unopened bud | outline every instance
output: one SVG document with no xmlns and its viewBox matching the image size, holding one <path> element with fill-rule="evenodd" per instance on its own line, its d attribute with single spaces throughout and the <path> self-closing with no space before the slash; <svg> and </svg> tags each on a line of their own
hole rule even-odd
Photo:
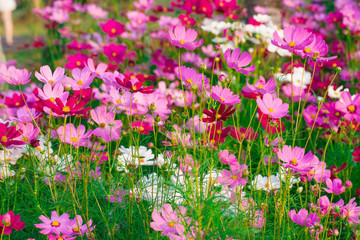
<svg viewBox="0 0 360 240">
<path fill-rule="evenodd" d="M 149 148 L 155 147 L 153 146 L 155 145 L 151 142 L 150 142 L 147 144 Z"/>
<path fill-rule="evenodd" d="M 337 228 L 336 227 L 333 231 L 333 235 L 336 236 L 340 235 L 339 234 L 339 232 Z"/>
<path fill-rule="evenodd" d="M 352 186 L 352 182 L 349 180 L 348 179 L 345 183 L 345 185 L 347 188 L 351 188 Z"/>
<path fill-rule="evenodd" d="M 299 194 L 302 193 L 303 189 L 303 187 L 299 187 L 297 190 L 297 191 Z"/>
<path fill-rule="evenodd" d="M 219 78 L 219 82 L 224 82 L 226 79 L 225 75 L 220 75 Z"/>
<path fill-rule="evenodd" d="M 219 45 L 215 45 L 214 50 L 215 51 L 217 52 L 221 50 L 221 46 Z"/>
</svg>

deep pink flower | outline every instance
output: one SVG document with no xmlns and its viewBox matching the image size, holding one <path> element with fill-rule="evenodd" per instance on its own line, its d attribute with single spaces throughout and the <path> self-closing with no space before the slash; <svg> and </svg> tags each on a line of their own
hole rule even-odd
<svg viewBox="0 0 360 240">
<path fill-rule="evenodd" d="M 124 44 L 118 44 L 110 43 L 112 44 L 105 45 L 103 48 L 104 53 L 108 58 L 111 61 L 118 63 L 122 62 L 124 59 L 127 48 L 128 47 Z"/>
<path fill-rule="evenodd" d="M 136 121 L 138 122 L 134 122 L 131 124 L 132 128 L 133 128 L 137 129 L 140 133 L 144 135 L 148 135 L 149 133 L 149 131 L 153 131 L 153 130 L 152 126 L 148 123 L 140 121 Z"/>
<path fill-rule="evenodd" d="M 18 140 L 17 140 L 20 135 L 21 137 L 21 131 L 17 130 L 15 126 L 9 126 L 9 123 L 0 123 L 0 146 L 3 145 L 6 147 L 9 147 L 13 145 L 21 145 L 25 144 L 25 142 Z"/>
<path fill-rule="evenodd" d="M 241 52 L 241 49 L 238 48 L 234 49 L 231 53 L 231 49 L 230 48 L 226 50 L 224 54 L 224 58 L 227 63 L 228 67 L 233 69 L 238 72 L 245 74 L 243 75 L 247 75 L 250 73 L 255 71 L 255 66 L 254 64 L 249 67 L 245 67 L 247 66 L 251 63 L 252 59 L 251 55 L 247 52 Z"/>
<path fill-rule="evenodd" d="M 60 233 L 67 235 L 72 233 L 73 232 L 70 226 L 72 222 L 69 218 L 69 214 L 65 213 L 60 216 L 59 217 L 57 213 L 58 212 L 54 211 L 51 213 L 51 217 L 50 219 L 42 215 L 38 218 L 44 223 L 34 224 L 36 228 L 44 229 L 39 232 L 45 235 L 53 233 L 57 235 L 60 235 Z"/>
<path fill-rule="evenodd" d="M 17 231 L 24 229 L 25 225 L 25 222 L 20 221 L 21 216 L 20 215 L 16 215 L 16 217 L 11 209 L 10 211 L 3 215 L 0 215 L 0 236 L 2 231 L 4 235 L 10 235 L 12 231 L 12 229 L 15 229 Z"/>
<path fill-rule="evenodd" d="M 255 133 L 253 128 L 252 127 L 246 128 L 241 127 L 237 128 L 235 127 L 231 127 L 231 131 L 230 134 L 233 138 L 238 140 L 240 142 L 244 140 L 248 140 L 253 141 L 257 139 L 258 135 L 259 134 Z"/>
<path fill-rule="evenodd" d="M 84 125 L 79 125 L 76 129 L 75 126 L 71 123 L 69 123 L 65 125 L 65 129 L 62 125 L 57 129 L 57 133 L 59 137 L 60 140 L 65 143 L 70 144 L 76 147 L 83 146 L 87 145 L 90 141 L 89 138 L 92 134 L 92 130 L 89 130 L 87 133 Z"/>
<path fill-rule="evenodd" d="M 280 38 L 280 37 L 277 31 L 276 30 L 273 34 L 274 40 L 271 41 L 272 44 L 283 49 L 285 49 L 291 51 L 298 50 L 303 51 L 307 45 L 309 45 L 313 40 L 313 34 L 309 32 L 305 29 L 301 27 L 297 27 L 289 26 L 284 28 L 284 40 Z"/>
<path fill-rule="evenodd" d="M 320 222 L 320 219 L 317 213 L 312 213 L 308 214 L 308 211 L 305 209 L 300 209 L 298 213 L 296 213 L 296 210 L 290 210 L 288 214 L 291 220 L 295 223 L 301 226 L 305 226 L 308 227 L 316 225 L 314 224 Z"/>
<path fill-rule="evenodd" d="M 77 53 L 74 55 L 68 55 L 67 60 L 68 63 L 65 64 L 65 67 L 69 69 L 80 68 L 84 68 L 85 66 L 85 62 L 87 61 L 88 57 L 87 55 L 81 53 Z"/>
<path fill-rule="evenodd" d="M 125 28 L 124 25 L 119 22 L 112 19 L 108 19 L 106 23 L 102 24 L 101 29 L 111 37 L 114 37 L 120 35 L 124 32 L 125 32 Z"/>
<path fill-rule="evenodd" d="M 226 186 L 229 186 L 229 188 L 234 188 L 240 185 L 245 186 L 248 181 L 247 178 L 248 173 L 248 169 L 247 165 L 243 164 L 241 165 L 237 164 L 231 164 L 230 167 L 230 171 L 225 169 L 221 170 L 221 176 L 216 179 L 218 182 Z"/>
<path fill-rule="evenodd" d="M 356 94 L 354 98 L 355 99 L 352 99 L 351 94 L 347 91 L 343 91 L 340 96 L 341 101 L 337 101 L 335 104 L 335 109 L 343 113 L 344 113 L 344 118 L 350 121 L 354 119 L 359 122 L 360 122 L 360 94 Z"/>
<path fill-rule="evenodd" d="M 274 119 L 278 119 L 284 117 L 288 112 L 289 105 L 287 103 L 283 103 L 281 99 L 279 98 L 273 98 L 273 97 L 270 93 L 265 93 L 267 94 L 264 94 L 262 100 L 261 98 L 257 98 L 256 100 L 257 104 L 260 109 L 264 114 L 269 115 Z"/>
<path fill-rule="evenodd" d="M 230 89 L 226 88 L 223 89 L 221 86 L 214 86 L 213 88 L 212 86 L 212 91 L 210 96 L 215 100 L 222 104 L 232 106 L 241 102 L 238 95 L 234 95 L 232 91 Z"/>
<path fill-rule="evenodd" d="M 336 194 L 341 194 L 345 191 L 346 187 L 344 186 L 342 186 L 342 180 L 337 178 L 332 180 L 329 178 L 326 180 L 326 184 L 328 188 L 323 188 L 327 193 Z"/>
<path fill-rule="evenodd" d="M 196 42 L 194 42 L 198 34 L 197 33 L 194 29 L 190 29 L 186 30 L 187 29 L 183 26 L 177 26 L 168 30 L 168 36 L 167 36 L 172 45 L 180 48 L 184 48 L 191 51 L 198 47 L 202 45 L 203 41 L 202 39 Z"/>
<path fill-rule="evenodd" d="M 65 69 L 60 67 L 57 67 L 53 73 L 48 65 L 46 65 L 41 67 L 40 68 L 40 73 L 36 72 L 35 73 L 35 77 L 40 81 L 44 83 L 48 83 L 52 86 L 56 85 L 57 83 L 61 83 L 65 78 Z"/>
</svg>

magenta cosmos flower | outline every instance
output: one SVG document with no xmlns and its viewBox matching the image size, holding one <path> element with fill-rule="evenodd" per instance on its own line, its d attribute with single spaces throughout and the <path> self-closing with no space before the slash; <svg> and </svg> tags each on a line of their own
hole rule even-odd
<svg viewBox="0 0 360 240">
<path fill-rule="evenodd" d="M 326 180 L 326 184 L 328 188 L 323 188 L 327 193 L 334 194 L 341 194 L 345 191 L 346 187 L 344 186 L 342 186 L 342 180 L 337 178 L 332 180 L 329 178 Z"/>
<path fill-rule="evenodd" d="M 109 35 L 110 37 L 114 37 L 120 35 L 124 32 L 125 32 L 125 28 L 124 25 L 119 22 L 112 19 L 109 19 L 108 21 L 101 26 L 102 31 L 103 31 Z"/>
<path fill-rule="evenodd" d="M 52 85 L 52 86 L 56 84 L 61 82 L 65 77 L 65 69 L 60 67 L 57 67 L 53 73 L 48 65 L 46 65 L 41 67 L 40 68 L 40 74 L 39 72 L 35 72 L 35 77 L 40 81 L 44 83 L 48 83 Z"/>
<path fill-rule="evenodd" d="M 290 146 L 285 145 L 282 149 L 279 150 L 277 154 L 278 158 L 283 162 L 280 164 L 287 168 L 289 168 L 293 169 L 297 171 L 309 171 L 314 167 L 310 167 L 309 164 L 314 158 L 314 156 L 311 151 L 309 152 L 305 155 L 305 150 L 302 148 L 296 146 L 293 148 Z"/>
<path fill-rule="evenodd" d="M 119 63 L 123 61 L 125 57 L 126 49 L 127 51 L 127 46 L 124 44 L 116 44 L 112 43 L 103 47 L 103 51 L 110 61 L 115 61 L 113 62 Z"/>
<path fill-rule="evenodd" d="M 249 84 L 248 79 L 246 80 L 247 82 L 247 86 L 243 87 L 242 90 L 242 94 L 247 98 L 251 98 L 256 99 L 257 97 L 267 93 L 274 93 L 276 89 L 276 84 L 273 78 L 271 78 L 266 82 L 265 78 L 261 76 L 260 75 L 260 79 L 253 85 Z"/>
<path fill-rule="evenodd" d="M 194 42 L 198 34 L 194 29 L 190 29 L 186 30 L 187 29 L 183 26 L 177 26 L 168 30 L 168 36 L 167 36 L 172 45 L 180 48 L 184 48 L 191 51 L 198 47 L 202 45 L 203 41 L 202 39 L 196 42 Z"/>
<path fill-rule="evenodd" d="M 301 226 L 304 226 L 309 227 L 315 225 L 315 223 L 319 223 L 320 222 L 320 218 L 319 217 L 316 213 L 312 213 L 308 214 L 308 211 L 305 209 L 300 209 L 298 213 L 296 213 L 296 210 L 290 210 L 288 214 L 291 220 L 295 223 Z"/>
<path fill-rule="evenodd" d="M 184 83 L 187 88 L 191 88 L 194 85 L 198 87 L 201 91 L 202 90 L 204 86 L 206 89 L 209 84 L 209 78 L 207 78 L 204 74 L 198 73 L 195 69 L 184 66 L 181 66 L 179 70 L 178 66 L 176 69 L 175 67 L 175 72 L 178 78 Z"/>
<path fill-rule="evenodd" d="M 340 96 L 341 101 L 337 101 L 335 104 L 335 109 L 343 113 L 344 113 L 344 118 L 350 121 L 354 120 L 354 119 L 359 122 L 360 122 L 360 95 L 356 94 L 354 98 L 352 100 L 351 94 L 347 91 L 343 91 Z"/>
<path fill-rule="evenodd" d="M 273 34 L 274 40 L 271 41 L 272 44 L 283 49 L 285 49 L 293 52 L 294 50 L 298 50 L 303 51 L 307 45 L 309 45 L 313 40 L 313 34 L 309 32 L 305 29 L 301 27 L 297 27 L 289 26 L 284 28 L 284 40 L 280 37 L 277 31 L 276 30 Z"/>
<path fill-rule="evenodd" d="M 16 215 L 16 217 L 11 209 L 10 211 L 3 215 L 0 215 L 0 236 L 2 231 L 4 233 L 2 234 L 10 235 L 12 231 L 12 229 L 15 229 L 17 231 L 22 230 L 25 226 L 25 222 L 20 221 L 21 217 L 20 215 Z"/>
<path fill-rule="evenodd" d="M 232 51 L 232 54 L 230 48 L 226 50 L 224 54 L 224 58 L 227 63 L 228 67 L 235 70 L 236 71 L 244 74 L 247 75 L 251 72 L 255 72 L 255 66 L 254 64 L 249 67 L 245 67 L 247 66 L 251 63 L 252 59 L 251 55 L 247 52 L 245 52 L 245 51 L 241 53 L 241 49 L 237 48 Z"/>
<path fill-rule="evenodd" d="M 212 89 L 211 97 L 215 100 L 222 104 L 231 106 L 235 104 L 237 104 L 241 102 L 238 95 L 234 95 L 232 91 L 230 89 L 226 88 L 223 89 L 221 86 L 214 86 Z"/>
<path fill-rule="evenodd" d="M 44 223 L 34 224 L 36 228 L 44 229 L 39 232 L 45 235 L 53 233 L 57 235 L 61 235 L 59 234 L 61 233 L 66 235 L 74 233 L 70 227 L 71 227 L 72 220 L 69 219 L 69 214 L 65 213 L 60 216 L 59 217 L 57 213 L 58 212 L 54 211 L 51 213 L 51 217 L 50 219 L 42 215 L 38 218 Z"/>
<path fill-rule="evenodd" d="M 89 138 L 92 134 L 92 130 L 89 130 L 87 133 L 85 127 L 86 126 L 80 125 L 76 128 L 75 127 L 72 123 L 69 123 L 65 125 L 65 129 L 62 125 L 57 129 L 57 133 L 61 141 L 65 143 L 70 144 L 76 147 L 83 146 L 87 145 Z"/>
<path fill-rule="evenodd" d="M 256 100 L 257 104 L 263 114 L 269 115 L 274 119 L 278 119 L 284 117 L 288 112 L 289 105 L 287 103 L 283 103 L 281 99 L 279 98 L 273 98 L 273 97 L 270 93 L 265 93 L 267 94 L 264 94 L 262 100 L 261 98 L 257 98 Z"/>
<path fill-rule="evenodd" d="M 179 210 L 175 212 L 170 204 L 164 204 L 161 209 L 161 215 L 156 211 L 155 210 L 152 214 L 152 219 L 155 221 L 150 223 L 151 228 L 152 228 L 156 231 L 163 231 L 162 235 L 177 234 L 183 223 L 185 223 L 186 208 L 179 206 Z"/>
</svg>

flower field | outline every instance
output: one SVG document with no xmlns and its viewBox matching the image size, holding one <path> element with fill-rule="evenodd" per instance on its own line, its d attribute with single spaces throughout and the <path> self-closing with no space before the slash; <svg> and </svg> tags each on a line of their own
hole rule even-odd
<svg viewBox="0 0 360 240">
<path fill-rule="evenodd" d="M 31 11 L 44 25 L 44 36 L 33 41 L 32 50 L 22 57 L 32 61 L 30 66 L 12 60 L 0 65 L 0 240 L 61 240 L 86 239 L 97 240 L 160 239 L 183 240 L 208 239 L 214 240 L 267 239 L 359 239 L 360 193 L 360 82 L 360 3 L 355 0 L 314 1 L 296 0 L 282 0 L 282 23 L 276 26 L 266 6 L 255 6 L 252 17 L 245 1 L 227 0 L 121 1 L 92 1 L 56 0 Z"/>
</svg>

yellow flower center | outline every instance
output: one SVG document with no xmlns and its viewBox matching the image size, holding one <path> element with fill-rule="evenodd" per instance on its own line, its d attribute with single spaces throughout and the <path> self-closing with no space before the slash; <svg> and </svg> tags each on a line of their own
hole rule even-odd
<svg viewBox="0 0 360 240">
<path fill-rule="evenodd" d="M 220 114 L 216 114 L 216 116 L 214 116 L 218 119 L 222 117 L 221 116 Z"/>
<path fill-rule="evenodd" d="M 55 98 L 51 98 L 49 99 L 51 102 L 55 102 Z"/>
<path fill-rule="evenodd" d="M 295 47 L 296 45 L 296 43 L 294 42 L 289 42 L 288 46 L 289 45 L 291 47 Z"/>
<path fill-rule="evenodd" d="M 223 132 L 220 130 L 221 129 L 217 130 L 217 134 L 219 134 L 219 135 Z"/>
<path fill-rule="evenodd" d="M 56 239 L 58 240 L 65 240 L 61 237 L 60 237 L 58 238 Z"/>
<path fill-rule="evenodd" d="M 338 117 L 340 116 L 340 112 L 335 112 L 335 114 L 333 114 L 337 117 Z"/>
<path fill-rule="evenodd" d="M 116 33 L 116 29 L 114 28 L 112 28 L 111 31 L 111 33 L 114 33 L 112 34 Z"/>
<path fill-rule="evenodd" d="M 6 158 L 5 160 L 6 162 L 10 162 L 11 160 L 11 158 Z"/>
<path fill-rule="evenodd" d="M 297 159 L 294 158 L 289 162 L 293 165 L 297 165 L 297 161 L 298 163 Z"/>
<path fill-rule="evenodd" d="M 23 139 L 24 142 L 28 142 L 28 137 L 26 136 L 24 136 Z"/>
<path fill-rule="evenodd" d="M 308 47 L 307 46 L 304 50 L 305 53 L 310 53 L 311 51 L 312 50 Z"/>
<path fill-rule="evenodd" d="M 263 89 L 265 87 L 263 85 L 259 85 L 258 88 L 259 89 Z"/>
<path fill-rule="evenodd" d="M 121 104 L 122 102 L 119 98 L 116 102 L 117 104 Z"/>
<path fill-rule="evenodd" d="M 78 138 L 74 137 L 70 140 L 73 142 L 78 142 Z"/>
<path fill-rule="evenodd" d="M 48 80 L 48 83 L 53 84 L 54 81 L 52 80 Z"/>
<path fill-rule="evenodd" d="M 174 227 L 175 225 L 175 223 L 173 222 L 169 222 L 168 225 L 170 227 Z"/>
<path fill-rule="evenodd" d="M 144 127 L 140 126 L 139 129 L 140 131 L 144 131 L 145 130 Z"/>
<path fill-rule="evenodd" d="M 104 129 L 106 125 L 105 123 L 102 123 L 98 126 L 103 129 Z"/>
<path fill-rule="evenodd" d="M 20 104 L 21 103 L 17 102 L 16 101 L 15 106 L 19 106 Z"/>
<path fill-rule="evenodd" d="M 239 179 L 238 178 L 236 175 L 232 175 L 232 179 L 235 180 Z"/>
<path fill-rule="evenodd" d="M 352 113 L 355 112 L 355 106 L 351 105 L 348 107 L 348 111 Z"/>
<path fill-rule="evenodd" d="M 1 139 L 2 142 L 7 142 L 8 140 L 9 139 L 5 136 L 2 136 Z"/>
<path fill-rule="evenodd" d="M 224 102 L 226 100 L 222 97 L 220 97 L 221 101 Z"/>
<path fill-rule="evenodd" d="M 138 87 L 134 86 L 132 87 L 133 91 L 136 91 L 138 89 L 136 88 Z"/>
<path fill-rule="evenodd" d="M 180 40 L 180 42 L 182 45 L 186 43 L 185 42 L 184 40 Z"/>
<path fill-rule="evenodd" d="M 113 57 L 116 57 L 117 55 L 114 51 L 112 54 Z"/>
<path fill-rule="evenodd" d="M 50 224 L 55 227 L 59 227 L 60 225 L 61 224 L 57 221 L 54 221 Z"/>
<path fill-rule="evenodd" d="M 268 108 L 268 111 L 272 113 L 274 110 L 273 108 Z"/>
<path fill-rule="evenodd" d="M 76 83 L 81 86 L 82 84 L 83 86 L 83 81 L 81 80 L 80 80 Z"/>
<path fill-rule="evenodd" d="M 63 107 L 62 111 L 63 109 L 63 112 L 69 112 L 70 110 L 69 106 L 64 106 L 66 107 Z"/>
<path fill-rule="evenodd" d="M 264 184 L 265 188 L 269 189 L 269 187 L 270 187 L 268 182 Z"/>
<path fill-rule="evenodd" d="M 80 232 L 80 229 L 77 227 L 76 226 L 73 230 L 73 232 Z"/>
<path fill-rule="evenodd" d="M 76 63 L 77 66 L 80 66 L 81 64 L 80 60 L 79 62 L 78 60 Z"/>
<path fill-rule="evenodd" d="M 192 84 L 193 83 L 192 79 L 187 79 L 186 82 L 190 84 Z"/>
</svg>

